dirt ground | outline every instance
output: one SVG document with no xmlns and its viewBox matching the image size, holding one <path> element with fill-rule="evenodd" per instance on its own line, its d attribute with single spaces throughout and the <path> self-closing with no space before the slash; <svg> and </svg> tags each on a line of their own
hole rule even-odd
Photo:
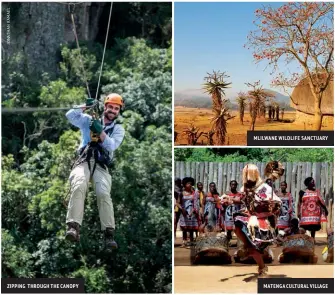
<svg viewBox="0 0 335 295">
<path fill-rule="evenodd" d="M 257 293 L 257 268 L 256 264 L 251 264 L 233 263 L 229 265 L 221 265 L 217 266 L 209 265 L 199 265 L 195 266 L 190 264 L 190 249 L 180 248 L 181 242 L 179 233 L 175 241 L 174 260 L 175 264 L 174 271 L 174 289 L 175 293 Z M 277 258 L 281 251 L 281 247 L 271 247 L 274 253 L 275 259 L 271 264 L 267 264 L 269 269 L 269 278 L 334 278 L 334 264 L 326 263 L 322 260 L 322 251 L 326 245 L 326 234 L 317 234 L 316 239 L 315 252 L 318 256 L 318 260 L 317 264 L 279 264 Z M 231 256 L 236 249 L 236 241 L 234 239 L 229 250 Z"/>
<path fill-rule="evenodd" d="M 210 109 L 194 108 L 179 107 L 175 107 L 174 118 L 175 131 L 179 134 L 178 135 L 175 145 L 187 145 L 187 136 L 182 132 L 192 123 L 201 130 L 199 132 L 208 132 L 211 128 L 211 121 L 213 114 Z M 255 130 L 312 130 L 312 122 L 302 123 L 304 122 L 295 122 L 295 112 L 285 112 L 284 114 L 283 121 L 268 121 L 268 119 L 261 118 L 257 118 L 255 126 Z M 247 145 L 247 131 L 249 130 L 251 119 L 249 113 L 246 113 L 244 117 L 244 123 L 242 126 L 239 120 L 239 111 L 233 111 L 232 115 L 236 117 L 228 121 L 227 129 L 228 133 L 227 141 L 226 145 Z M 202 135 L 198 141 L 198 145 L 207 145 L 207 139 Z M 322 130 L 333 130 L 333 124 L 326 123 L 322 126 Z"/>
<path fill-rule="evenodd" d="M 257 293 L 257 267 L 253 265 L 237 267 L 217 266 L 174 266 L 174 292 L 179 293 Z M 269 266 L 269 278 L 333 278 L 333 264 L 328 265 L 301 265 Z"/>
</svg>

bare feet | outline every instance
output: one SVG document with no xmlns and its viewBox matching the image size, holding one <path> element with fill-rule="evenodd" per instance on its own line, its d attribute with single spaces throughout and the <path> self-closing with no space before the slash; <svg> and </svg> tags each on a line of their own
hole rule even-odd
<svg viewBox="0 0 335 295">
<path fill-rule="evenodd" d="M 258 268 L 258 276 L 259 278 L 263 278 L 269 276 L 267 275 L 268 269 L 268 267 L 266 266 L 263 268 Z"/>
</svg>

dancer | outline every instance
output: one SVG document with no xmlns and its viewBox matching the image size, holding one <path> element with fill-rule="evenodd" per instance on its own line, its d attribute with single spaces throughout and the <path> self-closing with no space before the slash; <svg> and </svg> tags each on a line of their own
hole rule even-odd
<svg viewBox="0 0 335 295">
<path fill-rule="evenodd" d="M 268 217 L 279 214 L 281 204 L 281 200 L 273 191 L 272 187 L 271 187 L 262 181 L 259 171 L 256 165 L 252 164 L 247 164 L 243 170 L 243 186 L 241 190 L 244 196 L 242 199 L 246 206 L 246 210 L 243 212 L 241 211 L 234 214 L 235 235 L 243 242 L 246 251 L 248 255 L 252 256 L 258 265 L 258 273 L 259 277 L 265 276 L 268 269 L 265 265 L 262 255 L 264 250 L 270 245 L 272 244 L 275 238 L 275 232 L 274 228 L 271 228 L 268 219 Z"/>
<path fill-rule="evenodd" d="M 182 182 L 180 178 L 175 178 L 174 195 L 174 236 L 176 239 L 176 232 L 178 223 L 180 218 L 181 212 L 181 211 L 177 205 L 178 198 L 179 196 L 182 192 Z"/>
<path fill-rule="evenodd" d="M 194 232 L 198 231 L 199 225 L 199 204 L 198 200 L 195 196 L 195 192 L 193 186 L 195 182 L 193 178 L 189 177 L 185 177 L 182 181 L 183 189 L 182 193 L 178 196 L 177 205 L 179 209 L 180 209 L 182 213 L 180 217 L 180 227 L 183 232 L 183 242 L 182 247 L 191 246 L 194 242 Z M 187 235 L 188 231 L 190 235 L 190 244 L 187 243 Z"/>
<path fill-rule="evenodd" d="M 315 232 L 320 230 L 322 221 L 326 221 L 326 217 L 322 220 L 322 215 L 328 216 L 328 211 L 324 202 L 322 198 L 319 190 L 316 190 L 315 181 L 311 176 L 305 179 L 304 183 L 307 188 L 306 191 L 300 191 L 299 196 L 298 209 L 300 221 L 300 226 L 306 230 L 311 231 L 311 237 L 315 240 Z"/>
<path fill-rule="evenodd" d="M 199 199 L 200 211 L 200 216 L 202 217 L 204 213 L 203 201 L 206 195 L 206 194 L 203 189 L 203 184 L 202 182 L 198 182 L 197 185 L 196 197 Z M 204 220 L 201 220 L 202 223 L 204 223 Z"/>
<path fill-rule="evenodd" d="M 290 192 L 287 192 L 287 184 L 284 180 L 280 185 L 280 189 L 282 189 L 277 194 L 280 198 L 282 202 L 280 213 L 277 223 L 277 228 L 283 230 L 290 227 L 290 222 L 295 215 L 295 205 L 294 200 Z"/>
<path fill-rule="evenodd" d="M 232 180 L 231 182 L 230 180 L 230 191 L 228 192 L 224 195 L 222 200 L 222 204 L 225 209 L 226 210 L 223 210 L 225 214 L 224 222 L 225 228 L 227 232 L 227 236 L 228 240 L 232 240 L 232 232 L 234 229 L 234 223 L 233 214 L 241 209 L 242 203 L 241 199 L 242 197 L 241 193 L 237 191 L 237 188 L 238 184 L 236 180 Z"/>
<path fill-rule="evenodd" d="M 216 185 L 213 181 L 209 185 L 209 191 L 206 196 L 203 200 L 204 215 L 203 218 L 205 222 L 205 226 L 208 226 L 216 231 L 219 231 L 220 227 L 220 214 L 221 206 L 220 202 L 219 193 L 217 192 Z"/>
</svg>

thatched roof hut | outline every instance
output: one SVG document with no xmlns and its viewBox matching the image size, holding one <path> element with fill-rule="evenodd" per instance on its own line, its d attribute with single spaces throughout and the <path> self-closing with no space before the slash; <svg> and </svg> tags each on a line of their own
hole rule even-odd
<svg viewBox="0 0 335 295">
<path fill-rule="evenodd" d="M 314 97 L 311 91 L 306 78 L 299 82 L 299 84 L 295 88 L 291 96 L 291 100 L 290 105 L 298 111 L 310 115 L 314 115 Z M 323 115 L 334 116 L 334 81 L 333 77 L 329 84 L 324 93 L 321 104 L 321 110 Z"/>
</svg>

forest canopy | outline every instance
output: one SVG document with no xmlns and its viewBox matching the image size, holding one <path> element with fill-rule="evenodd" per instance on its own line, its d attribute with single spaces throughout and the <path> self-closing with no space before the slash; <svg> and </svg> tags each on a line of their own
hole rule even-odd
<svg viewBox="0 0 335 295">
<path fill-rule="evenodd" d="M 175 161 L 198 162 L 266 162 L 280 159 L 281 162 L 334 162 L 334 156 L 333 149 L 327 148 L 250 148 L 246 149 L 238 148 L 200 148 L 194 149 L 186 148 L 184 149 L 175 149 L 174 153 L 175 155 Z"/>
<path fill-rule="evenodd" d="M 85 292 L 92 293 L 171 293 L 172 272 L 171 235 L 171 123 L 172 63 L 171 40 L 171 3 L 115 3 L 117 18 L 121 23 L 113 23 L 111 30 L 112 41 L 108 43 L 102 75 L 99 96 L 112 92 L 119 92 L 125 100 L 125 110 L 119 120 L 126 130 L 124 142 L 116 152 L 112 172 L 112 196 L 116 222 L 116 240 L 120 248 L 108 256 L 103 250 L 103 241 L 95 195 L 91 190 L 86 199 L 83 225 L 81 229 L 81 240 L 79 244 L 71 244 L 65 240 L 65 220 L 69 186 L 68 179 L 80 138 L 80 132 L 66 121 L 65 111 L 3 114 L 2 123 L 2 277 L 49 278 L 71 277 L 76 278 L 85 278 Z M 87 96 L 83 73 L 81 69 L 79 52 L 75 44 L 63 44 L 58 48 L 60 55 L 56 77 L 52 78 L 48 72 L 38 76 L 29 75 L 20 69 L 25 61 L 24 54 L 18 53 L 6 59 L 3 64 L 2 107 L 63 107 L 85 102 Z M 95 41 L 80 42 L 82 59 L 93 94 L 97 84 L 105 34 L 99 32 Z M 152 10 L 158 13 L 153 17 Z"/>
</svg>

